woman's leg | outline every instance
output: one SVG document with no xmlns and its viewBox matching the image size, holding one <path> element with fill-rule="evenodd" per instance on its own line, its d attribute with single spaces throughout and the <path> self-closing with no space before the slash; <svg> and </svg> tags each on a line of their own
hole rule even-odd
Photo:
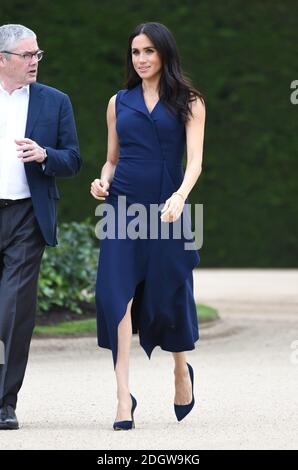
<svg viewBox="0 0 298 470">
<path fill-rule="evenodd" d="M 118 327 L 118 347 L 117 360 L 115 369 L 117 384 L 117 390 L 118 406 L 117 410 L 116 421 L 131 420 L 131 413 L 132 401 L 130 396 L 129 381 L 129 360 L 132 336 L 131 308 L 133 299 L 131 299 L 127 306 L 126 312 Z"/>
<path fill-rule="evenodd" d="M 178 405 L 184 405 L 189 404 L 192 400 L 192 386 L 188 368 L 187 365 L 185 352 L 180 352 L 178 353 L 173 353 L 173 357 L 175 362 L 175 367 L 174 371 L 175 379 L 175 394 L 174 403 Z"/>
</svg>

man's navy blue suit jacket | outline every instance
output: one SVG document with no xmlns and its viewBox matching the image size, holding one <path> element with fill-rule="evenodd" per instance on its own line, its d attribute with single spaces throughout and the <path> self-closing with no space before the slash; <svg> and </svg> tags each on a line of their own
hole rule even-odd
<svg viewBox="0 0 298 470">
<path fill-rule="evenodd" d="M 56 232 L 57 224 L 57 213 L 56 206 L 59 195 L 55 179 L 57 177 L 68 177 L 76 175 L 80 171 L 81 163 L 78 140 L 71 102 L 67 95 L 53 88 L 38 83 L 30 84 L 30 94 L 25 137 L 33 140 L 40 146 L 45 148 L 48 156 L 44 168 L 40 163 L 34 162 L 25 163 L 25 170 L 31 194 L 34 213 L 45 241 L 47 245 L 53 246 L 57 244 Z"/>
</svg>

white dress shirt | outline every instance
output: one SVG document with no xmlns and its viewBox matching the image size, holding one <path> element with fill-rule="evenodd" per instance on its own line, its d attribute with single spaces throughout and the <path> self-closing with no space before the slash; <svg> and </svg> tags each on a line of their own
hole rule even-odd
<svg viewBox="0 0 298 470">
<path fill-rule="evenodd" d="M 16 90 L 11 95 L 0 85 L 0 199 L 19 199 L 31 197 L 30 191 L 25 172 L 24 163 L 17 157 L 17 153 L 15 139 L 21 139 L 25 137 L 29 100 L 29 85 Z"/>
</svg>

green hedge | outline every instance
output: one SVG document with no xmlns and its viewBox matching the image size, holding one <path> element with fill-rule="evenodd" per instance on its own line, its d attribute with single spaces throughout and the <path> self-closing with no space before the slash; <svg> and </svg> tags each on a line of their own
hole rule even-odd
<svg viewBox="0 0 298 470">
<path fill-rule="evenodd" d="M 39 283 L 39 291 L 38 300 L 39 312 L 41 313 L 59 309 L 67 310 L 79 314 L 84 313 L 82 307 L 87 304 L 94 304 L 94 293 L 99 250 L 93 227 L 88 223 L 78 223 L 74 222 L 61 224 L 58 234 L 59 238 L 59 245 L 55 248 L 47 248 L 42 261 Z"/>
<path fill-rule="evenodd" d="M 206 97 L 207 107 L 206 135 L 203 172 L 191 197 L 192 201 L 204 203 L 204 245 L 201 251 L 201 266 L 226 266 L 297 267 L 298 251 L 297 186 L 296 177 L 298 168 L 296 131 L 298 107 L 290 104 L 290 82 L 298 77 L 298 67 L 295 48 L 297 33 L 298 3 L 293 1 L 275 2 L 256 0 L 242 3 L 238 0 L 208 1 L 153 0 L 141 2 L 134 0 L 118 1 L 96 0 L 51 2 L 36 0 L 32 3 L 19 0 L 3 0 L 1 4 L 1 22 L 22 22 L 38 32 L 40 46 L 48 53 L 40 66 L 40 81 L 59 88 L 69 93 L 75 108 L 84 166 L 80 175 L 75 179 L 61 182 L 62 196 L 59 215 L 63 221 L 82 220 L 93 215 L 96 203 L 89 195 L 90 181 L 98 175 L 106 154 L 106 134 L 105 113 L 109 97 L 122 87 L 124 58 L 128 34 L 138 22 L 155 20 L 163 22 L 174 32 L 182 55 L 184 68 Z"/>
</svg>

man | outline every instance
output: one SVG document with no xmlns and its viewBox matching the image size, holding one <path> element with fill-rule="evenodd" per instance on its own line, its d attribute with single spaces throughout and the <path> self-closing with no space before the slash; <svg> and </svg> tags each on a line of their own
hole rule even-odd
<svg viewBox="0 0 298 470">
<path fill-rule="evenodd" d="M 18 422 L 15 412 L 18 392 L 23 382 L 35 320 L 38 274 L 45 245 L 56 246 L 56 203 L 59 197 L 54 177 L 69 177 L 77 174 L 81 166 L 77 136 L 71 103 L 67 95 L 55 89 L 36 83 L 38 64 L 44 53 L 39 49 L 35 33 L 26 27 L 19 25 L 5 25 L 0 27 L 0 338 L 5 348 L 5 363 L 0 366 L 0 429 L 18 429 Z"/>
</svg>

